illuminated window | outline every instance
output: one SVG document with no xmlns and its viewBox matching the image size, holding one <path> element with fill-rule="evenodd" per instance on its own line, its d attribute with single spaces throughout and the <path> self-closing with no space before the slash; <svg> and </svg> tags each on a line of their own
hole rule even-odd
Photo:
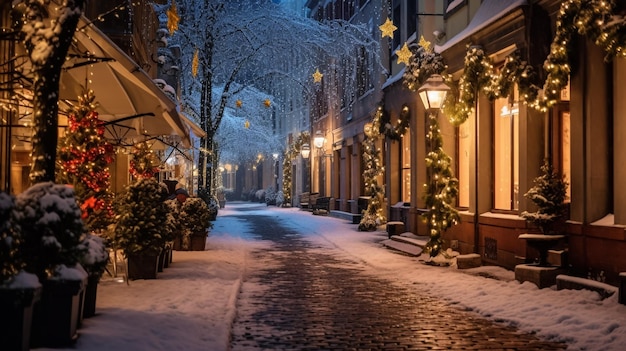
<svg viewBox="0 0 626 351">
<path fill-rule="evenodd" d="M 501 210 L 517 210 L 519 207 L 519 111 L 517 102 L 517 88 L 511 101 L 507 98 L 497 99 L 494 104 L 494 179 L 494 208 Z"/>
<path fill-rule="evenodd" d="M 460 125 L 458 131 L 458 167 L 457 174 L 459 182 L 459 187 L 458 206 L 468 208 L 470 196 L 469 192 L 470 185 L 470 181 L 469 177 L 470 173 L 470 160 L 471 144 L 473 139 L 470 127 L 471 123 L 469 121 Z"/>
<path fill-rule="evenodd" d="M 402 156 L 401 158 L 402 162 L 402 202 L 411 202 L 411 150 L 410 133 L 407 129 L 407 131 L 403 138 L 401 138 Z"/>
</svg>

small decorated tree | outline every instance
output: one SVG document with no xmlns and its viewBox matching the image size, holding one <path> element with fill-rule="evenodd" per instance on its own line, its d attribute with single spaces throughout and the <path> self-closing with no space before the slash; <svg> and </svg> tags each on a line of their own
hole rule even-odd
<svg viewBox="0 0 626 351">
<path fill-rule="evenodd" d="M 545 234 L 555 234 L 554 224 L 561 219 L 565 213 L 566 206 L 565 201 L 567 198 L 567 184 L 563 176 L 554 171 L 553 166 L 546 158 L 541 168 L 541 175 L 534 179 L 534 185 L 524 196 L 532 201 L 538 207 L 537 211 L 533 212 L 525 211 L 520 215 L 530 223 L 535 225 Z"/>
<path fill-rule="evenodd" d="M 79 97 L 78 103 L 69 111 L 68 120 L 68 127 L 63 138 L 59 142 L 57 154 L 57 163 L 56 182 L 69 184 L 74 187 L 75 195 L 82 212 L 82 218 L 89 230 L 98 232 L 105 229 L 111 222 L 113 218 L 112 205 L 113 196 L 110 190 L 110 175 L 109 165 L 113 160 L 114 153 L 113 146 L 104 138 L 105 128 L 103 122 L 98 119 L 94 93 L 90 91 Z"/>
<path fill-rule="evenodd" d="M 167 194 L 155 178 L 141 178 L 136 182 L 131 184 L 115 199 L 114 206 L 116 214 L 116 219 L 112 229 L 115 245 L 128 255 L 149 253 L 158 255 L 160 251 L 164 246 L 166 241 L 165 233 L 167 226 L 168 207 L 165 203 Z"/>
</svg>

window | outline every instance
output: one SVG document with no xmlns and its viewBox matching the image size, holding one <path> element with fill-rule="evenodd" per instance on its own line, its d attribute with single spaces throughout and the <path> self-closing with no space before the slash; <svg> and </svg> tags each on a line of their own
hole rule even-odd
<svg viewBox="0 0 626 351">
<path fill-rule="evenodd" d="M 570 133 L 570 111 L 562 111 L 560 118 L 560 131 L 561 145 L 560 149 L 561 163 L 560 171 L 564 178 L 567 183 L 567 187 L 566 196 L 567 194 L 566 202 L 570 202 L 571 196 L 571 147 L 570 142 L 571 138 Z"/>
<path fill-rule="evenodd" d="M 519 206 L 519 111 L 517 103 L 517 89 L 515 89 L 512 99 L 505 98 L 497 99 L 494 103 L 494 193 L 494 208 L 500 210 L 506 210 L 511 211 L 518 210 Z"/>
<path fill-rule="evenodd" d="M 400 36 L 402 26 L 401 11 L 401 2 L 399 1 L 394 1 L 393 13 L 393 17 L 392 21 L 394 24 L 398 29 L 398 31 L 393 35 L 392 48 L 390 49 L 394 50 L 400 46 L 401 42 L 401 34 Z"/>
<path fill-rule="evenodd" d="M 472 117 L 458 127 L 458 154 L 457 158 L 458 162 L 457 167 L 457 173 L 459 184 L 458 206 L 461 207 L 469 208 L 470 190 L 470 181 L 469 177 L 470 173 L 470 156 L 473 138 L 471 128 L 471 121 L 474 117 Z"/>
<path fill-rule="evenodd" d="M 417 31 L 417 22 L 418 21 L 417 14 L 417 1 L 411 1 L 409 0 L 407 3 L 407 36 L 410 36 Z"/>
<path fill-rule="evenodd" d="M 402 178 L 401 193 L 401 198 L 403 202 L 410 203 L 411 201 L 411 143 L 410 132 L 407 128 L 407 131 L 401 139 L 401 174 Z"/>
</svg>

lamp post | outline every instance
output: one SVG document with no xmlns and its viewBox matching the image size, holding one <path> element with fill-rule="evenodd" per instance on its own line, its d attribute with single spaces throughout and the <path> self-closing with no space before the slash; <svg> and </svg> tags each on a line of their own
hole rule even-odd
<svg viewBox="0 0 626 351">
<path fill-rule="evenodd" d="M 320 130 L 316 131 L 313 141 L 314 145 L 318 150 L 319 164 L 319 173 L 320 171 L 319 185 L 320 191 L 319 189 L 320 196 L 325 196 L 326 176 L 326 164 L 321 162 L 324 158 L 329 157 L 332 159 L 332 154 L 326 154 L 324 148 L 325 143 L 326 139 Z"/>
<path fill-rule="evenodd" d="M 276 152 L 275 151 L 272 155 L 274 160 L 274 172 L 275 186 L 275 190 L 277 193 L 279 189 L 278 186 L 278 180 L 279 164 L 278 166 L 279 154 Z"/>
<path fill-rule="evenodd" d="M 300 152 L 302 159 L 302 169 L 304 182 L 303 187 L 303 192 L 310 192 L 310 168 L 309 159 L 311 151 L 310 145 L 308 143 L 304 143 L 301 147 Z"/>
<path fill-rule="evenodd" d="M 417 90 L 426 110 L 427 134 L 428 139 L 426 154 L 427 179 L 425 199 L 427 210 L 426 214 L 429 233 L 429 240 L 425 247 L 432 257 L 436 256 L 442 248 L 443 241 L 441 237 L 443 232 L 458 221 L 458 215 L 449 202 L 455 198 L 458 191 L 457 180 L 453 177 L 450 167 L 451 162 L 450 158 L 442 149 L 443 144 L 438 122 L 438 113 L 443 104 L 446 95 L 450 88 L 443 82 L 443 78 L 439 75 L 433 75 Z"/>
</svg>

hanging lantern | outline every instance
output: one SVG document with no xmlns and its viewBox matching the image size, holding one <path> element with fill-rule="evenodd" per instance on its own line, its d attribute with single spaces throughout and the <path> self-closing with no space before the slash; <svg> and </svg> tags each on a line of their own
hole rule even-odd
<svg viewBox="0 0 626 351">
<path fill-rule="evenodd" d="M 244 123 L 244 127 L 247 129 L 249 129 L 250 125 L 250 123 L 247 119 Z"/>
</svg>

